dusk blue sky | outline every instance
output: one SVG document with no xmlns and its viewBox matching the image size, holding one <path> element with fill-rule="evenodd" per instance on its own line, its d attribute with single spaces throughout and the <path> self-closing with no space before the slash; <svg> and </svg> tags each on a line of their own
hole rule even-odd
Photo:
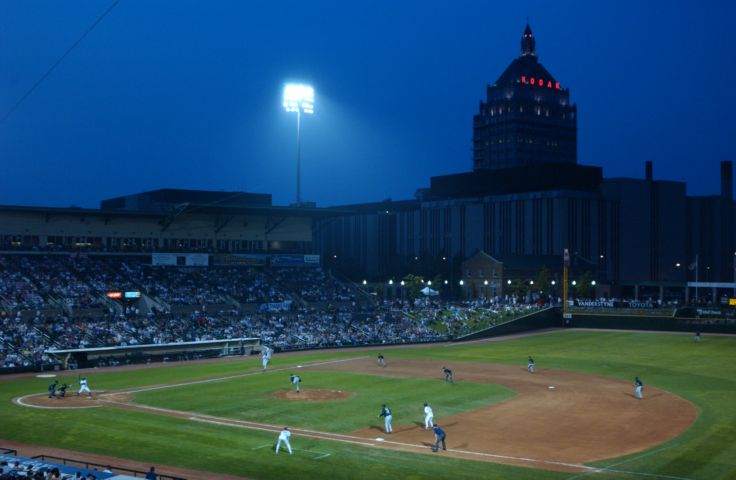
<svg viewBox="0 0 736 480">
<path fill-rule="evenodd" d="M 570 93 L 578 108 L 578 159 L 581 164 L 603 166 L 605 177 L 643 177 L 645 160 L 654 161 L 654 178 L 687 181 L 689 194 L 717 194 L 720 160 L 736 160 L 736 63 L 734 59 L 736 2 L 724 1 L 556 1 L 364 2 L 123 0 L 0 126 L 0 204 L 98 207 L 100 199 L 160 188 L 185 188 L 272 193 L 276 206 L 295 201 L 295 115 L 282 111 L 281 88 L 288 79 L 310 82 L 316 89 L 316 113 L 302 122 L 302 197 L 321 206 L 409 198 L 433 176 L 472 170 L 472 120 L 486 89 L 519 53 L 519 42 L 528 15 L 536 40 L 539 60 Z M 113 1 L 1 0 L 0 5 L 0 114 L 1 118 Z"/>
</svg>

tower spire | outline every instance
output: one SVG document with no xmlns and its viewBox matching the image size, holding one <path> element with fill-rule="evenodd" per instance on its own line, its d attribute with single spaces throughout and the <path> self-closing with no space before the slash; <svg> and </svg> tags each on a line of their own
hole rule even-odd
<svg viewBox="0 0 736 480">
<path fill-rule="evenodd" d="M 532 31 L 528 22 L 528 20 L 521 40 L 521 56 L 526 56 L 530 55 L 532 56 L 536 56 L 535 44 L 535 40 Z"/>
</svg>

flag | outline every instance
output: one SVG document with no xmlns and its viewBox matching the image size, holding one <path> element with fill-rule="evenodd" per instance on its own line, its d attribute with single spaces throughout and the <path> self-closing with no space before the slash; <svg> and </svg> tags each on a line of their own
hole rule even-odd
<svg viewBox="0 0 736 480">
<path fill-rule="evenodd" d="M 692 271 L 697 269 L 698 268 L 698 264 L 699 256 L 696 254 L 695 260 L 688 266 L 688 270 Z"/>
</svg>

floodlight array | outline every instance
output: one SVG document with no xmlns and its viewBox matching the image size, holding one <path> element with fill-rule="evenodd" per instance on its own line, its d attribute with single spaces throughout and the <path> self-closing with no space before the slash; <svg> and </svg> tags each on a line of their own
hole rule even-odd
<svg viewBox="0 0 736 480">
<path fill-rule="evenodd" d="M 287 84 L 284 89 L 283 96 L 283 103 L 284 109 L 288 112 L 301 112 L 310 114 L 314 114 L 314 89 L 310 86 L 302 84 Z"/>
</svg>

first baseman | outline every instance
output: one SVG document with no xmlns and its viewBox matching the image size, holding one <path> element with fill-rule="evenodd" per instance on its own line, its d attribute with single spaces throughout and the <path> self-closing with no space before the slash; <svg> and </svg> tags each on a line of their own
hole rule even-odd
<svg viewBox="0 0 736 480">
<path fill-rule="evenodd" d="M 290 444 L 290 439 L 291 433 L 288 428 L 289 427 L 284 427 L 282 431 L 279 434 L 277 442 L 275 449 L 275 453 L 277 454 L 279 453 L 280 445 L 284 443 L 289 453 L 292 454 L 292 450 Z"/>
<path fill-rule="evenodd" d="M 385 432 L 389 434 L 392 433 L 392 428 L 391 424 L 392 418 L 392 413 L 390 409 L 383 403 L 381 412 L 378 417 L 384 417 Z"/>
<path fill-rule="evenodd" d="M 433 424 L 433 418 L 434 416 L 432 407 L 426 402 L 425 401 L 424 406 L 425 420 L 424 418 L 425 425 L 425 429 L 429 429 L 432 428 Z"/>
</svg>

